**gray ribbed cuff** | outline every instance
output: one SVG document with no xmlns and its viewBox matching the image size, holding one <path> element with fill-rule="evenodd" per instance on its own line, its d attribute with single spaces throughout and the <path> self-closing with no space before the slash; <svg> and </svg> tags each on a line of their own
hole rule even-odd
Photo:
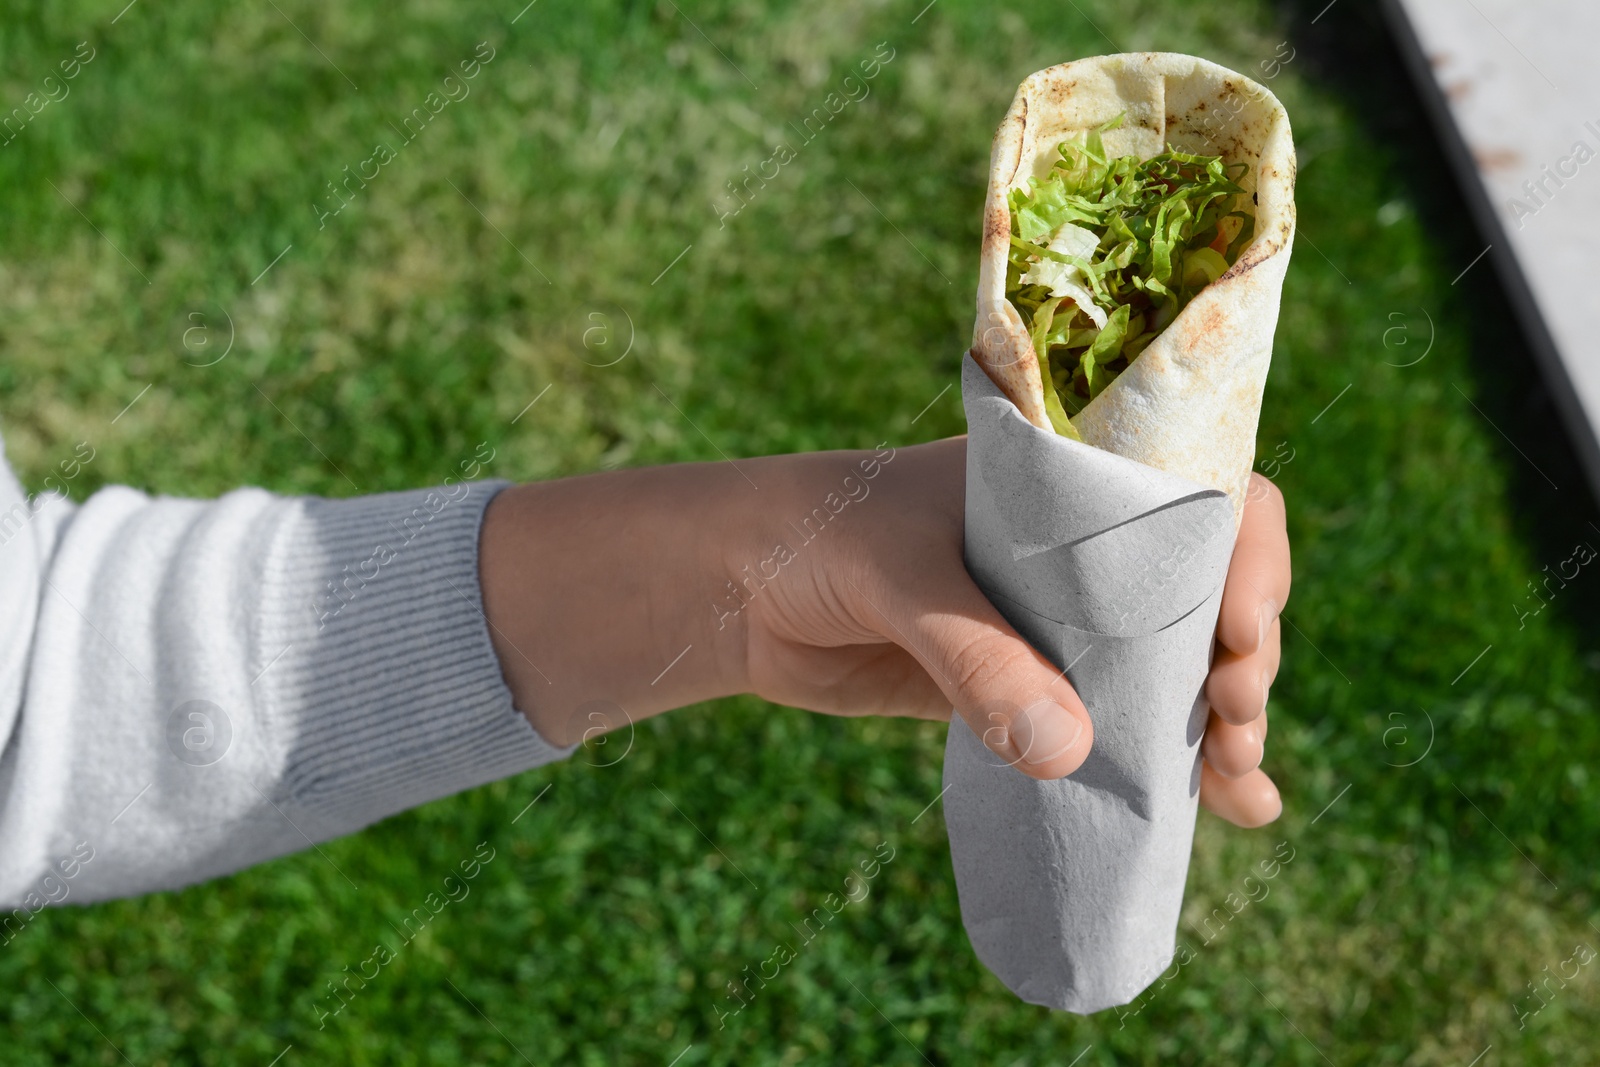
<svg viewBox="0 0 1600 1067">
<path fill-rule="evenodd" d="M 494 480 L 339 500 L 301 498 L 275 537 L 267 565 L 259 649 L 268 723 L 286 760 L 278 800 L 307 814 L 319 839 L 346 833 L 396 812 L 565 757 L 574 749 L 549 745 L 515 708 L 491 644 L 478 581 L 478 540 L 484 509 L 506 481 Z"/>
</svg>

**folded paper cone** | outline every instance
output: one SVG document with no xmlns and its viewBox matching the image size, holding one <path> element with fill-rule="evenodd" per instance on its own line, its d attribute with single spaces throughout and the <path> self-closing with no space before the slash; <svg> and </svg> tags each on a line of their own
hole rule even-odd
<svg viewBox="0 0 1600 1067">
<path fill-rule="evenodd" d="M 1209 62 L 1169 53 L 1087 59 L 1038 72 L 1023 83 L 996 137 L 992 157 L 973 349 L 963 367 L 963 397 L 969 424 L 965 561 L 975 580 L 1017 630 L 1068 674 L 1095 722 L 1095 747 L 1081 769 L 1062 780 L 1039 782 L 1006 765 L 957 717 L 947 739 L 944 806 L 964 925 L 979 957 L 1018 997 L 1083 1014 L 1127 1003 L 1155 981 L 1171 961 L 1191 846 L 1199 783 L 1199 744 L 1208 713 L 1203 694 L 1220 598 L 1254 455 L 1255 434 L 1294 226 L 1292 140 L 1284 110 L 1265 88 Z M 1150 156 L 1168 147 L 1249 165 L 1240 183 L 1255 201 L 1255 235 L 1232 268 L 1194 297 L 1172 323 L 1074 421 L 1086 444 L 1055 434 L 1045 414 L 1041 373 L 1028 332 L 1005 296 L 1010 191 L 1047 172 L 1063 139 L 1121 115 L 1125 125 L 1103 134 L 1108 153 Z"/>
<path fill-rule="evenodd" d="M 1159 976 L 1171 958 L 1191 846 L 1199 780 L 1198 747 L 1208 712 L 1200 693 L 1235 531 L 1226 494 L 1031 426 L 969 358 L 962 378 L 969 428 L 966 512 L 967 566 L 980 586 L 1017 630 L 1068 674 L 1095 721 L 1094 749 L 1081 769 L 1062 780 L 1038 781 L 1005 764 L 957 717 L 947 736 L 944 807 L 964 924 L 979 958 L 1017 995 L 1031 1002 L 1085 1014 L 1130 1001 Z"/>
</svg>

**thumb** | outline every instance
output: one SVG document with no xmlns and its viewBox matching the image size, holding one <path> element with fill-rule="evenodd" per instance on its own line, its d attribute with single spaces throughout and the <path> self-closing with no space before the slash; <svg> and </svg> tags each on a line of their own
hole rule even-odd
<svg viewBox="0 0 1600 1067">
<path fill-rule="evenodd" d="M 1061 671 L 1022 638 L 983 595 L 963 569 L 958 580 L 938 583 L 938 598 L 888 604 L 889 612 L 878 611 L 891 625 L 885 636 L 897 642 L 916 658 L 970 728 L 1001 761 L 1036 779 L 1055 779 L 1071 773 L 1081 765 L 1093 745 L 1093 727 L 1083 702 Z"/>
</svg>

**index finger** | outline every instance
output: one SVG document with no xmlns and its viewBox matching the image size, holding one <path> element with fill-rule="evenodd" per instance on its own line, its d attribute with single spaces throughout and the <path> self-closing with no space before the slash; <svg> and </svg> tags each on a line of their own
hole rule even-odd
<svg viewBox="0 0 1600 1067">
<path fill-rule="evenodd" d="M 1238 655 L 1250 655 L 1262 646 L 1290 592 L 1291 564 L 1283 495 L 1270 480 L 1258 473 L 1252 473 L 1237 539 L 1225 584 L 1217 632 L 1222 644 Z"/>
</svg>

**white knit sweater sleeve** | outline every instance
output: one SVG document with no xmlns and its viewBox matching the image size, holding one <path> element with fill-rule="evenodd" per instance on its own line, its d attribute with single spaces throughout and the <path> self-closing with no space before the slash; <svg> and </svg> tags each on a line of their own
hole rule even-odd
<svg viewBox="0 0 1600 1067">
<path fill-rule="evenodd" d="M 332 500 L 241 489 L 212 502 L 152 496 L 124 487 L 103 488 L 80 506 L 53 495 L 25 495 L 0 452 L 0 906 L 31 911 L 51 901 L 83 902 L 182 886 L 340 836 L 409 807 L 561 758 L 572 750 L 547 744 L 514 707 L 490 642 L 478 582 L 478 534 L 485 505 L 506 482 L 460 482 L 434 489 Z"/>
</svg>

